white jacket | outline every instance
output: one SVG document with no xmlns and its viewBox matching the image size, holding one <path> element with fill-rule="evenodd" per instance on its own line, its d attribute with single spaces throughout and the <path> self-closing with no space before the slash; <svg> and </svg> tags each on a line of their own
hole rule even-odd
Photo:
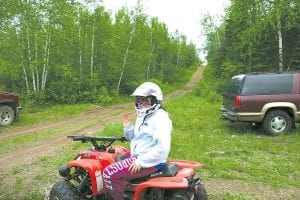
<svg viewBox="0 0 300 200">
<path fill-rule="evenodd" d="M 131 155 L 137 157 L 136 162 L 139 166 L 143 168 L 152 167 L 165 162 L 167 158 L 170 151 L 171 140 L 172 122 L 169 117 L 167 112 L 162 109 L 158 109 L 158 110 L 150 114 L 145 117 L 137 117 L 135 127 L 133 125 L 125 126 L 124 129 L 124 134 L 127 139 L 131 141 L 130 145 L 131 149 Z"/>
</svg>

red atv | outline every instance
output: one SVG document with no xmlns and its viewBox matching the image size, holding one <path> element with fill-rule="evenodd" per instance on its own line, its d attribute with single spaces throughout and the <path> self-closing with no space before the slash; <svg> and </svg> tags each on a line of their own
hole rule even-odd
<svg viewBox="0 0 300 200">
<path fill-rule="evenodd" d="M 67 136 L 73 139 L 73 141 L 90 142 L 93 144 L 93 148 L 88 148 L 80 152 L 75 158 L 75 159 L 67 163 L 59 169 L 59 173 L 65 180 L 54 184 L 50 192 L 50 200 L 84 200 L 89 199 L 96 200 L 108 200 L 110 199 L 103 182 L 102 173 L 105 167 L 114 162 L 121 160 L 123 154 L 128 150 L 122 146 L 112 145 L 114 141 L 126 141 L 126 137 L 100 137 L 78 136 Z M 206 191 L 201 182 L 201 177 L 195 178 L 195 167 L 203 167 L 203 164 L 196 162 L 184 160 L 173 160 L 168 161 L 167 165 L 155 173 L 148 176 L 133 180 L 125 183 L 125 189 L 124 200 L 163 200 L 167 199 L 172 200 L 200 200 L 207 199 Z"/>
</svg>

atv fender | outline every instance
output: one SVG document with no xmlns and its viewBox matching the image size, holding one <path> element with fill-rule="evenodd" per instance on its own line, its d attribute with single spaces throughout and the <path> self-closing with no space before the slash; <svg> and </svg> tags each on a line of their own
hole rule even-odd
<svg viewBox="0 0 300 200">
<path fill-rule="evenodd" d="M 180 177 L 157 177 L 159 178 L 154 178 L 140 184 L 137 187 L 134 194 L 133 200 L 137 200 L 144 199 L 143 196 L 143 195 L 145 191 L 142 191 L 148 188 L 157 188 L 166 189 L 187 188 L 188 186 L 188 181 L 186 178 Z"/>
<path fill-rule="evenodd" d="M 74 160 L 67 163 L 67 166 L 72 167 L 79 167 L 85 169 L 88 173 L 89 174 L 92 186 L 92 191 L 93 195 L 95 195 L 101 193 L 105 190 L 104 188 L 102 175 L 102 171 L 104 170 L 102 166 L 98 160 L 86 159 L 81 159 L 77 160 Z"/>
<path fill-rule="evenodd" d="M 171 160 L 168 162 L 173 163 L 175 163 L 179 165 L 180 168 L 193 168 L 202 167 L 205 165 L 203 164 L 198 162 L 186 160 Z"/>
</svg>

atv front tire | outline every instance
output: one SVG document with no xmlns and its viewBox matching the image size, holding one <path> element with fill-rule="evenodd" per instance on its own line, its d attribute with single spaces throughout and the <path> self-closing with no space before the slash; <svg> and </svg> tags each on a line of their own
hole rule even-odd
<svg viewBox="0 0 300 200">
<path fill-rule="evenodd" d="M 63 181 L 61 182 L 55 183 L 50 192 L 50 200 L 78 200 L 80 199 L 78 195 L 74 186 L 68 181 Z"/>
</svg>

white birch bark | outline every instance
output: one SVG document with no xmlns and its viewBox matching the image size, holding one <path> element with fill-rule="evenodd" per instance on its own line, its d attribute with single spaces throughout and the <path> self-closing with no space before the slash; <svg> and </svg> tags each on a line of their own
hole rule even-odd
<svg viewBox="0 0 300 200">
<path fill-rule="evenodd" d="M 32 77 L 33 89 L 35 93 L 37 91 L 36 86 L 36 81 L 34 71 L 32 68 L 31 71 Z"/>
<path fill-rule="evenodd" d="M 77 17 L 78 25 L 78 31 L 79 47 L 79 63 L 80 79 L 82 79 L 82 51 L 81 46 L 82 42 L 81 37 L 81 31 L 80 16 L 80 12 L 81 12 L 78 7 L 78 13 Z"/>
<path fill-rule="evenodd" d="M 44 55 L 44 59 L 43 68 L 42 75 L 41 90 L 44 91 L 45 89 L 47 74 L 47 70 L 49 59 L 49 51 L 50 37 L 48 36 L 45 43 Z"/>
<path fill-rule="evenodd" d="M 35 69 L 36 75 L 36 86 L 38 93 L 39 91 L 40 85 L 39 76 L 39 72 L 38 68 Z M 35 61 L 39 60 L 38 59 L 38 50 L 37 37 L 37 33 L 35 33 Z"/>
<path fill-rule="evenodd" d="M 128 51 L 131 45 L 135 29 L 135 25 L 134 24 L 132 31 L 130 33 L 129 41 L 125 51 L 123 62 L 121 70 L 121 72 L 118 83 L 117 88 L 117 94 L 119 94 L 119 90 L 120 86 L 123 76 L 125 69 L 127 59 L 128 53 Z"/>
<path fill-rule="evenodd" d="M 94 62 L 93 58 L 94 60 L 94 41 L 95 27 L 95 23 L 93 23 L 92 35 L 91 48 L 91 52 L 90 67 L 90 71 L 91 85 L 92 87 L 93 81 L 93 74 Z"/>
<path fill-rule="evenodd" d="M 281 24 L 279 20 L 278 25 L 278 34 L 279 50 L 279 71 L 282 72 L 283 70 L 283 50 L 282 39 Z"/>
<path fill-rule="evenodd" d="M 150 68 L 152 60 L 153 53 L 155 48 L 153 44 L 150 54 L 150 57 L 147 68 L 147 72 L 146 77 L 148 81 L 149 78 Z"/>
<path fill-rule="evenodd" d="M 33 90 L 36 91 L 35 77 L 34 72 L 32 68 L 32 62 L 31 53 L 30 46 L 29 31 L 27 26 L 26 30 L 27 42 L 27 51 L 28 55 L 29 67 L 31 70 L 32 76 Z"/>
<path fill-rule="evenodd" d="M 150 53 L 150 57 L 147 68 L 146 77 L 147 81 L 149 78 L 150 68 L 152 60 L 152 57 L 154 49 L 153 40 L 153 35 L 151 31 L 151 35 L 150 48 L 152 46 Z"/>
<path fill-rule="evenodd" d="M 28 94 L 30 92 L 29 87 L 29 85 L 26 71 L 25 67 L 23 66 L 24 77 L 27 90 Z"/>
<path fill-rule="evenodd" d="M 136 30 L 135 23 L 136 20 L 135 19 L 141 14 L 142 10 L 142 1 L 140 0 L 138 0 L 135 9 L 135 15 L 133 17 L 133 27 L 130 33 L 128 44 L 125 51 L 123 62 L 121 70 L 121 72 L 118 83 L 117 88 L 117 94 L 119 94 L 120 85 L 122 80 L 125 69 L 126 64 L 127 60 L 128 52 L 131 45 L 134 34 Z"/>
<path fill-rule="evenodd" d="M 39 92 L 40 84 L 39 76 L 39 72 L 37 68 L 36 70 L 36 84 L 37 92 Z"/>
</svg>

